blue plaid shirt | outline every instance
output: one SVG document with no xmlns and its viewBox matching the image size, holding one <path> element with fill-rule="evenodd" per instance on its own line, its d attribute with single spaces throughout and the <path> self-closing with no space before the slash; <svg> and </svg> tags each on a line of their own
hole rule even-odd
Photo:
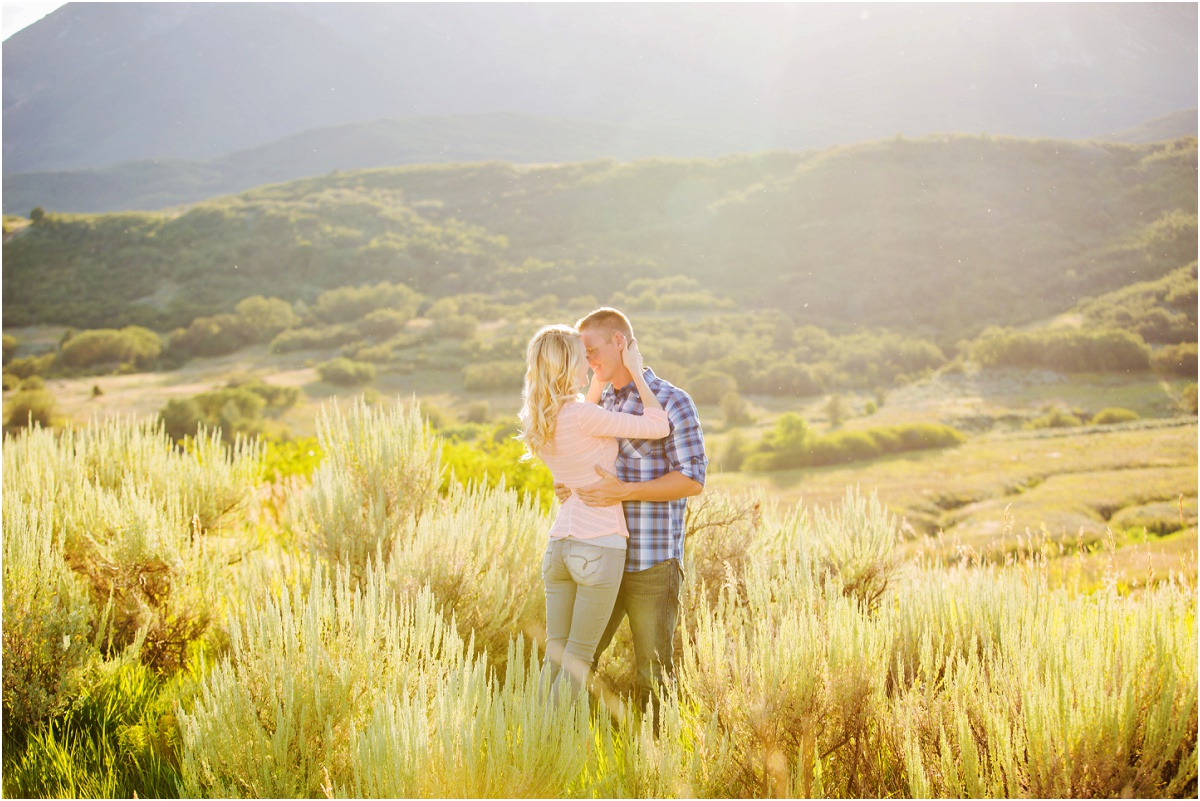
<svg viewBox="0 0 1200 801">
<path fill-rule="evenodd" d="M 616 476 L 623 482 L 645 482 L 676 471 L 704 485 L 708 460 L 705 453 L 703 434 L 695 405 L 687 393 L 654 375 L 647 367 L 644 374 L 647 384 L 668 414 L 671 430 L 666 438 L 657 440 L 619 439 Z M 628 501 L 623 504 L 629 535 L 625 572 L 639 572 L 673 558 L 683 562 L 686 498 L 666 502 Z M 600 403 L 605 409 L 626 413 L 642 414 L 645 409 L 632 381 L 616 391 L 611 385 L 604 390 Z"/>
</svg>

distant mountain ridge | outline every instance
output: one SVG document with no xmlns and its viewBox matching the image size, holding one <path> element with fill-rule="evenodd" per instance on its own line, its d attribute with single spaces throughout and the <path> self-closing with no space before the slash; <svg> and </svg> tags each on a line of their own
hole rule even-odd
<svg viewBox="0 0 1200 801">
<path fill-rule="evenodd" d="M 690 155 L 717 137 L 729 151 L 752 152 L 778 147 L 815 148 L 892 136 L 958 132 L 1061 138 L 1097 137 L 1196 104 L 1196 4 L 871 4 L 71 3 L 4 42 L 4 166 L 5 174 L 100 168 L 149 159 L 213 160 L 313 129 L 390 119 L 508 112 L 569 120 L 594 120 L 641 130 L 678 130 L 678 155 Z"/>
<path fill-rule="evenodd" d="M 195 202 L 264 185 L 338 171 L 386 167 L 406 164 L 493 161 L 519 163 L 572 162 L 608 158 L 623 160 L 652 156 L 711 157 L 733 152 L 735 141 L 718 131 L 682 144 L 670 129 L 648 129 L 606 122 L 558 119 L 500 112 L 487 114 L 381 120 L 312 129 L 264 145 L 203 162 L 172 159 L 138 161 L 101 169 L 4 175 L 3 212 L 24 215 L 37 206 L 56 211 L 83 213 L 157 209 Z"/>
<path fill-rule="evenodd" d="M 682 158 L 715 157 L 734 152 L 735 138 L 720 131 L 709 132 L 707 142 L 697 138 L 680 145 L 681 136 L 671 131 L 592 121 L 563 120 L 508 113 L 385 120 L 309 130 L 265 145 L 205 162 L 166 159 L 128 163 L 104 169 L 4 175 L 3 182 L 3 213 L 25 215 L 35 207 L 61 212 L 88 213 L 161 209 L 243 191 L 257 186 L 341 171 L 389 167 L 406 164 L 502 161 L 519 164 L 581 162 L 604 158 L 622 160 L 659 156 Z M 1098 140 L 1141 144 L 1197 134 L 1197 111 L 1193 109 L 1154 119 L 1130 130 L 1099 136 Z"/>
</svg>

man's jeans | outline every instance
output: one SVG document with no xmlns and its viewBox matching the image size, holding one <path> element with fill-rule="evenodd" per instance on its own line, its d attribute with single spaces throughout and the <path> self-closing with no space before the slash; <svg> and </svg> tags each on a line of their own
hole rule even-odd
<svg viewBox="0 0 1200 801">
<path fill-rule="evenodd" d="M 652 682 L 662 683 L 664 678 L 673 676 L 674 634 L 678 618 L 683 574 L 678 560 L 671 559 L 643 571 L 625 573 L 613 609 L 612 615 L 596 649 L 597 657 L 609 645 L 623 617 L 628 615 L 634 649 L 638 703 L 643 710 L 651 697 Z M 654 708 L 657 713 L 657 698 Z"/>
<path fill-rule="evenodd" d="M 593 664 L 599 640 L 610 620 L 614 602 L 621 584 L 626 554 L 622 549 L 602 547 L 575 539 L 566 538 L 551 540 L 543 558 L 542 569 L 546 597 L 547 623 L 546 665 L 554 677 L 558 676 L 560 667 L 565 670 L 577 688 L 586 685 L 589 670 Z"/>
</svg>

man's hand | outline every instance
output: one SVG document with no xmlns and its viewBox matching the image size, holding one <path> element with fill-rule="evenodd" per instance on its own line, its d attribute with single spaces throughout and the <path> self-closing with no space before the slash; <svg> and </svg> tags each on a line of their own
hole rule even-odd
<svg viewBox="0 0 1200 801">
<path fill-rule="evenodd" d="M 565 484 L 559 483 L 554 483 L 553 488 L 555 495 L 560 503 L 565 503 L 571 496 L 572 492 Z"/>
<path fill-rule="evenodd" d="M 601 480 L 597 483 L 577 491 L 580 498 L 586 505 L 596 507 L 605 507 L 618 504 L 625 500 L 626 492 L 626 486 L 612 473 L 598 466 L 595 469 Z"/>
</svg>

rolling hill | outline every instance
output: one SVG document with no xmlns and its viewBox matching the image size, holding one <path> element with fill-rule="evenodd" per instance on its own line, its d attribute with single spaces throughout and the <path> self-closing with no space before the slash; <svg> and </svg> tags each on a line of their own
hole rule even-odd
<svg viewBox="0 0 1200 801">
<path fill-rule="evenodd" d="M 5 326 L 51 323 L 88 327 L 140 323 L 164 330 L 233 306 L 254 293 L 311 302 L 323 289 L 385 280 L 403 282 L 432 298 L 474 291 L 530 299 L 539 297 L 608 299 L 637 280 L 688 276 L 702 288 L 751 308 L 781 308 L 796 322 L 845 332 L 874 325 L 931 336 L 948 345 L 991 324 L 1018 325 L 1067 311 L 1083 299 L 1163 276 L 1196 259 L 1196 139 L 1144 145 L 943 135 L 914 140 L 899 138 L 807 153 L 779 152 L 696 160 L 657 159 L 521 166 L 503 163 L 416 166 L 339 173 L 264 187 L 168 212 L 97 215 L 46 214 L 29 226 L 7 219 L 3 266 Z"/>
</svg>

